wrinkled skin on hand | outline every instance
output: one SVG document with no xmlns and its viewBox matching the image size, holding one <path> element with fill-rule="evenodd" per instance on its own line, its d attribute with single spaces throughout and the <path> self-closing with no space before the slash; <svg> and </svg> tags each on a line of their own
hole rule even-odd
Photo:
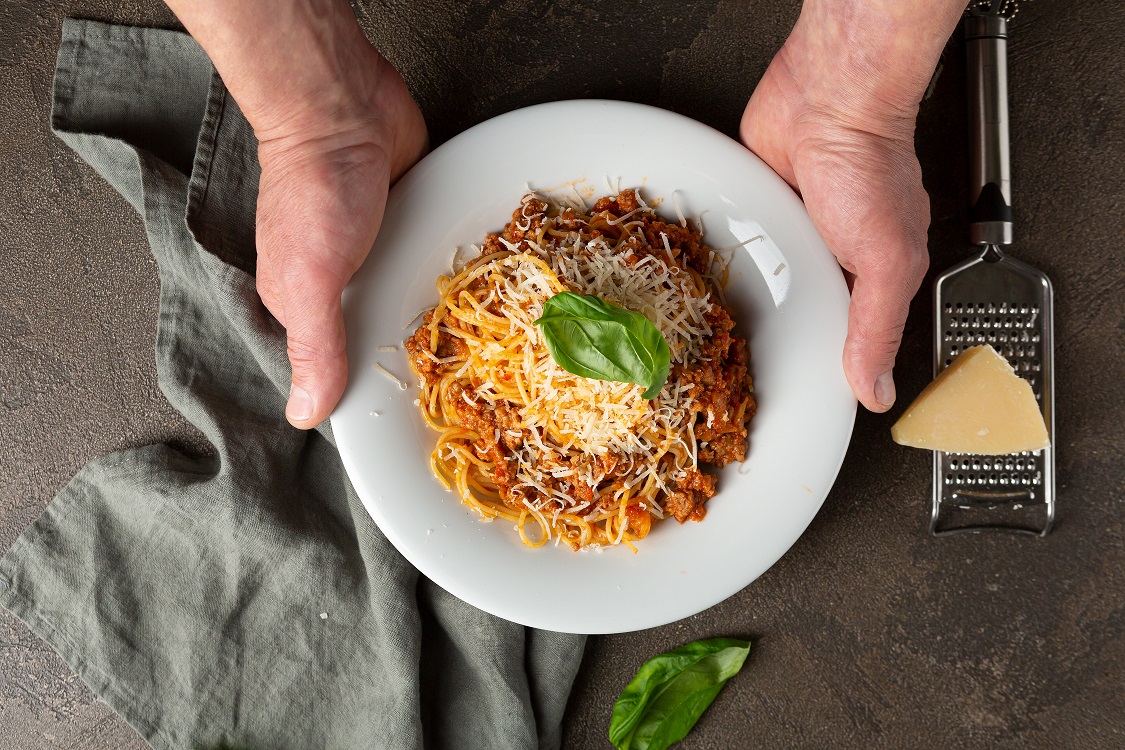
<svg viewBox="0 0 1125 750">
<path fill-rule="evenodd" d="M 812 43 L 800 24 L 769 67 L 746 108 L 741 125 L 742 141 L 800 193 L 815 226 L 850 278 L 852 294 L 843 363 L 846 376 L 859 401 L 871 411 L 885 412 L 896 400 L 892 371 L 912 297 L 917 291 L 928 266 L 927 241 L 929 205 L 913 143 L 917 105 L 929 73 L 924 62 L 912 81 L 898 82 L 895 88 L 872 86 L 860 76 L 842 76 L 837 68 L 839 56 L 825 53 L 823 33 Z"/>
<path fill-rule="evenodd" d="M 368 49 L 359 51 L 361 80 L 350 83 L 333 103 L 330 117 L 317 112 L 295 114 L 273 127 L 259 129 L 259 158 L 262 168 L 257 211 L 257 288 L 265 306 L 286 329 L 288 354 L 293 370 L 292 388 L 285 416 L 294 426 L 307 429 L 325 420 L 340 399 L 347 379 L 344 326 L 340 298 L 342 290 L 365 259 L 379 231 L 389 187 L 424 153 L 428 141 L 424 121 L 399 74 L 363 40 Z"/>
</svg>

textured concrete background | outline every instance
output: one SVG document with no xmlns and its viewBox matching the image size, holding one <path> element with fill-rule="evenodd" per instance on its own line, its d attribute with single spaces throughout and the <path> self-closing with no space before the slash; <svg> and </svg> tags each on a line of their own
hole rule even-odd
<svg viewBox="0 0 1125 750">
<path fill-rule="evenodd" d="M 748 664 L 682 745 L 686 750 L 756 747 L 1125 748 L 1125 428 L 1125 274 L 1122 270 L 1125 191 L 1125 5 L 1091 0 L 1026 2 L 1013 28 L 1010 65 L 1013 170 L 1018 256 L 1049 273 L 1056 288 L 1059 525 L 1045 541 L 998 536 L 930 540 L 926 535 L 930 455 L 893 446 L 887 432 L 895 416 L 861 414 L 838 483 L 813 525 L 787 556 L 751 587 L 698 617 L 643 633 L 591 639 L 566 722 L 567 749 L 608 747 L 605 732 L 614 697 L 646 657 L 700 636 L 745 635 L 757 641 Z M 138 218 L 116 194 L 48 132 L 50 78 L 62 18 L 75 15 L 136 24 L 174 25 L 174 18 L 155 0 L 5 0 L 0 8 L 0 548 L 6 548 L 82 464 L 109 451 L 164 440 L 198 445 L 198 437 L 168 406 L 156 387 L 152 350 L 157 303 L 156 275 Z M 422 105 L 436 143 L 498 113 L 545 100 L 589 96 L 629 99 L 678 110 L 733 135 L 745 100 L 798 14 L 798 2 L 580 2 L 393 0 L 360 4 L 357 11 L 371 38 L 402 71 Z M 18 621 L 0 610 L 0 748 L 143 748 L 144 743 Z M 953 42 L 933 98 L 923 105 L 916 139 L 933 206 L 932 265 L 937 272 L 965 256 L 965 126 L 962 48 Z M 931 339 L 927 292 L 916 301 L 897 370 L 900 394 L 913 395 L 929 378 Z"/>
</svg>

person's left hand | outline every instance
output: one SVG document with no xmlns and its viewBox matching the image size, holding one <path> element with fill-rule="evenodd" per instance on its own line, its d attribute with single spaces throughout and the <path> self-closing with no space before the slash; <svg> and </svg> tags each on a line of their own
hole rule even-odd
<svg viewBox="0 0 1125 750">
<path fill-rule="evenodd" d="M 257 287 L 264 305 L 285 328 L 293 378 L 285 415 L 295 427 L 311 428 L 326 418 L 338 402 L 348 379 L 344 327 L 340 296 L 346 284 L 366 258 L 380 228 L 389 186 L 422 155 L 427 141 L 425 124 L 400 75 L 363 39 L 356 43 L 367 48 L 354 53 L 364 70 L 338 96 L 343 105 L 331 117 L 318 114 L 303 118 L 287 118 L 266 128 L 259 119 L 261 176 L 257 212 Z"/>
<path fill-rule="evenodd" d="M 340 293 L 367 256 L 380 228 L 390 185 L 424 154 L 428 143 L 425 121 L 398 71 L 368 42 L 348 3 L 341 0 L 165 0 L 195 38 L 203 46 L 258 139 L 261 171 L 256 218 L 257 290 L 266 307 L 285 329 L 292 376 L 285 414 L 289 422 L 300 429 L 312 429 L 328 417 L 343 393 L 348 374 Z"/>
</svg>

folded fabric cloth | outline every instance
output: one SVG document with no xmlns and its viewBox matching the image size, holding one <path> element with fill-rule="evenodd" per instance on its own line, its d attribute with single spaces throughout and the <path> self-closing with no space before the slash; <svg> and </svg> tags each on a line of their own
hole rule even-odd
<svg viewBox="0 0 1125 750">
<path fill-rule="evenodd" d="M 584 637 L 529 629 L 475 610 L 418 575 L 373 524 L 346 478 L 328 425 L 308 433 L 292 429 L 283 418 L 289 378 L 283 331 L 264 309 L 254 289 L 254 213 L 259 173 L 254 135 L 200 48 L 186 34 L 70 20 L 64 26 L 54 85 L 53 130 L 121 193 L 142 216 L 161 280 L 156 356 L 160 387 L 171 403 L 204 434 L 214 451 L 195 456 L 162 444 L 116 453 L 85 466 L 0 562 L 0 602 L 61 654 L 89 686 L 157 748 L 557 748 L 562 715 L 583 649 Z"/>
</svg>

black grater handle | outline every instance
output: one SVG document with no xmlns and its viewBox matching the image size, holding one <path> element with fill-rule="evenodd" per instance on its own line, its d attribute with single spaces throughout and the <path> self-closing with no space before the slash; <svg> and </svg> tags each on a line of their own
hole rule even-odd
<svg viewBox="0 0 1125 750">
<path fill-rule="evenodd" d="M 970 167 L 970 193 L 969 230 L 971 243 L 981 245 L 1009 245 L 1012 241 L 1012 225 L 1009 146 L 1007 72 L 1007 20 L 1001 15 L 970 13 L 965 20 L 967 59 L 971 162 Z"/>
</svg>

